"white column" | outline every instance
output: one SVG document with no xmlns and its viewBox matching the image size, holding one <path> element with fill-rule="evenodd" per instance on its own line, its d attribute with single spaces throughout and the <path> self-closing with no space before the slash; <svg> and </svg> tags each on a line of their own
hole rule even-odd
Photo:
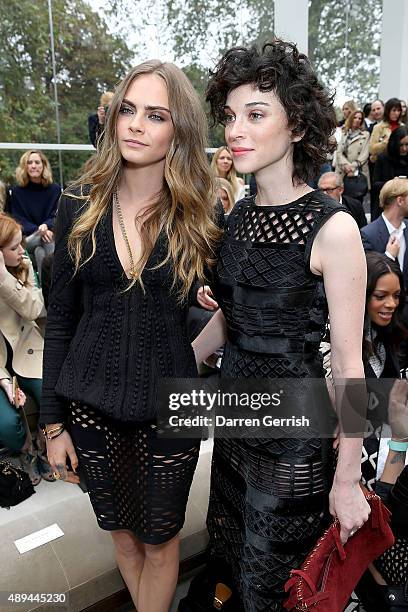
<svg viewBox="0 0 408 612">
<path fill-rule="evenodd" d="M 385 101 L 392 97 L 402 98 L 407 100 L 408 94 L 408 0 L 383 0 L 382 36 L 381 45 L 380 81 L 379 96 Z"/>
<path fill-rule="evenodd" d="M 274 9 L 275 19 L 274 32 L 276 36 L 286 41 L 296 43 L 300 52 L 308 54 L 308 0 L 274 0 Z"/>
</svg>

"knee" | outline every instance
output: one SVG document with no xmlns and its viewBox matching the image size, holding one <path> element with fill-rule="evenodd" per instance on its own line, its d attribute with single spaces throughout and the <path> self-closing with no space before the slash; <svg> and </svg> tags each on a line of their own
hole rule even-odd
<svg viewBox="0 0 408 612">
<path fill-rule="evenodd" d="M 145 544 L 145 552 L 146 562 L 158 569 L 165 567 L 168 563 L 173 561 L 178 556 L 179 546 L 179 537 L 177 536 L 165 543 L 156 545 Z"/>
<path fill-rule="evenodd" d="M 144 558 L 144 552 L 143 545 L 137 539 L 132 532 L 123 530 L 119 530 L 111 533 L 112 538 L 115 546 L 116 552 L 120 555 L 129 559 L 135 560 Z"/>
</svg>

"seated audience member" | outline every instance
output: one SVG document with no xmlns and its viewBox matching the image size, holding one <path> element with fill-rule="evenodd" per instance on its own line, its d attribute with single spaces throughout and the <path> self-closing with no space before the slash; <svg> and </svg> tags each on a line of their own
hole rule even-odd
<svg viewBox="0 0 408 612">
<path fill-rule="evenodd" d="M 216 181 L 217 195 L 221 202 L 224 210 L 225 216 L 228 216 L 232 209 L 235 203 L 234 194 L 232 188 L 231 183 L 225 179 L 217 177 Z"/>
<path fill-rule="evenodd" d="M 379 193 L 385 182 L 399 176 L 408 176 L 408 126 L 402 125 L 392 132 L 388 142 L 386 151 L 380 154 L 375 162 L 372 179 L 371 202 L 371 221 L 375 220 L 381 212 L 378 206 Z"/>
<path fill-rule="evenodd" d="M 375 220 L 361 229 L 362 240 L 365 251 L 376 251 L 380 253 L 385 253 L 389 258 L 398 262 L 403 275 L 405 286 L 408 286 L 408 253 L 406 248 L 408 241 L 408 228 L 404 220 L 408 215 L 408 179 L 400 178 L 396 177 L 390 181 L 386 182 L 380 193 L 380 208 L 384 210 L 381 215 Z M 408 307 L 404 308 L 404 322 L 408 322 Z"/>
<path fill-rule="evenodd" d="M 22 391 L 19 396 L 19 404 L 25 404 L 25 394 L 30 394 L 39 409 L 42 383 L 42 369 L 43 337 L 35 320 L 45 315 L 45 310 L 41 290 L 36 285 L 34 273 L 30 259 L 24 255 L 21 226 L 8 215 L 0 212 L 0 441 L 10 449 L 21 453 L 21 462 L 28 473 L 34 485 L 38 484 L 42 476 L 48 480 L 54 480 L 51 468 L 40 452 L 36 454 L 24 426 L 21 414 L 17 409 L 13 395 L 12 377 L 16 376 Z M 40 445 L 44 442 L 40 435 L 39 440 Z"/>
<path fill-rule="evenodd" d="M 52 172 L 48 159 L 41 151 L 29 150 L 22 155 L 16 171 L 17 185 L 11 189 L 9 204 L 9 210 L 12 216 L 20 223 L 22 227 L 28 253 L 34 255 L 38 274 L 41 276 L 41 269 L 42 261 L 45 255 L 54 251 L 54 238 L 53 229 L 56 211 L 61 191 L 61 187 L 53 182 Z"/>
<path fill-rule="evenodd" d="M 363 207 L 360 201 L 344 195 L 344 190 L 341 177 L 337 174 L 333 172 L 327 172 L 322 174 L 318 182 L 318 188 L 325 192 L 330 197 L 342 204 L 346 206 L 358 224 L 359 228 L 363 228 L 367 223 Z"/>
<path fill-rule="evenodd" d="M 342 137 L 337 147 L 335 158 L 335 163 L 336 173 L 344 180 L 345 176 L 350 177 L 361 171 L 367 179 L 367 184 L 369 187 L 369 172 L 368 168 L 369 146 L 369 136 L 364 119 L 364 115 L 361 110 L 357 110 L 350 113 L 344 125 Z"/>
<path fill-rule="evenodd" d="M 88 117 L 88 126 L 89 138 L 92 145 L 97 149 L 97 144 L 105 127 L 106 117 L 108 111 L 114 95 L 114 92 L 108 91 L 101 95 L 100 99 L 100 103 L 97 110 L 97 114 L 90 114 Z"/>
<path fill-rule="evenodd" d="M 374 126 L 371 136 L 369 145 L 370 161 L 375 163 L 379 154 L 385 151 L 391 133 L 401 125 L 400 119 L 402 110 L 400 100 L 396 98 L 391 98 L 385 103 L 383 120 Z"/>
<path fill-rule="evenodd" d="M 216 177 L 224 178 L 231 184 L 234 195 L 234 201 L 236 202 L 245 197 L 245 185 L 243 179 L 236 176 L 236 173 L 232 156 L 229 150 L 226 146 L 224 146 L 217 149 L 214 154 L 211 163 L 211 167 Z"/>
</svg>

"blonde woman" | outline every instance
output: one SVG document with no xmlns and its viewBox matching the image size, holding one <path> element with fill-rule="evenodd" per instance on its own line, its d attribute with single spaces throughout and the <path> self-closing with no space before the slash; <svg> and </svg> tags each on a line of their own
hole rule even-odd
<svg viewBox="0 0 408 612">
<path fill-rule="evenodd" d="M 183 525 L 186 505 L 199 450 L 199 440 L 158 439 L 156 432 L 157 390 L 161 377 L 193 377 L 198 374 L 186 326 L 189 294 L 193 294 L 195 278 L 204 281 L 204 269 L 213 264 L 213 250 L 221 232 L 213 221 L 216 213 L 211 172 L 205 154 L 206 119 L 197 96 L 186 76 L 174 64 L 149 61 L 134 68 L 120 83 L 112 101 L 103 140 L 90 171 L 62 196 L 57 219 L 53 284 L 50 295 L 45 346 L 43 396 L 41 416 L 47 435 L 48 455 L 58 477 L 67 476 L 67 455 L 74 470 L 80 462 L 84 471 L 91 500 L 100 528 L 111 531 L 118 565 L 138 612 L 168 612 L 177 581 L 179 557 L 178 533 Z M 71 420 L 70 432 L 65 428 Z"/>
<path fill-rule="evenodd" d="M 225 215 L 228 215 L 231 211 L 235 203 L 233 190 L 230 182 L 225 179 L 221 178 L 217 178 L 216 181 L 217 195 L 221 202 L 224 210 Z"/>
<path fill-rule="evenodd" d="M 339 122 L 339 126 L 343 126 L 347 120 L 351 113 L 357 110 L 357 106 L 354 100 L 349 100 L 344 103 L 342 107 L 343 119 Z"/>
<path fill-rule="evenodd" d="M 336 151 L 336 173 L 343 182 L 345 176 L 353 176 L 356 172 L 361 171 L 367 179 L 367 183 L 369 186 L 369 172 L 368 168 L 369 146 L 369 135 L 364 118 L 363 110 L 354 110 L 348 117 L 344 126 L 344 132 Z"/>
<path fill-rule="evenodd" d="M 17 185 L 12 188 L 9 207 L 12 215 L 22 226 L 28 252 L 34 254 L 38 274 L 41 279 L 41 267 L 44 256 L 54 251 L 54 237 L 53 232 L 54 220 L 58 202 L 61 192 L 60 186 L 54 183 L 51 168 L 49 161 L 42 151 L 36 150 L 28 150 L 21 157 L 16 172 Z"/>
<path fill-rule="evenodd" d="M 245 196 L 245 185 L 243 179 L 237 177 L 231 153 L 228 148 L 224 146 L 217 149 L 212 158 L 211 167 L 216 177 L 222 178 L 228 181 L 232 187 L 234 195 L 234 201 L 237 202 Z"/>
</svg>

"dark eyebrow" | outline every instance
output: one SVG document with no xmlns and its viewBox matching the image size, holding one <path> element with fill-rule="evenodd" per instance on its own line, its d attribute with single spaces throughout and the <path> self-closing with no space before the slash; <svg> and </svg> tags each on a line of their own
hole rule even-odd
<svg viewBox="0 0 408 612">
<path fill-rule="evenodd" d="M 145 106 L 145 110 L 161 110 L 166 112 L 170 114 L 170 110 L 165 107 L 163 107 L 156 105 L 147 105 L 149 106 Z M 136 107 L 132 102 L 127 99 L 123 99 L 121 103 L 126 104 L 129 106 L 134 109 L 136 109 Z"/>
<path fill-rule="evenodd" d="M 164 111 L 170 114 L 170 110 L 165 107 L 148 105 L 149 106 L 145 106 L 146 111 L 147 110 L 151 110 L 153 111 L 155 110 L 159 110 Z"/>
<path fill-rule="evenodd" d="M 270 106 L 270 104 L 265 102 L 257 101 L 256 101 L 245 104 L 246 109 L 247 108 L 257 106 Z M 224 105 L 224 110 L 228 109 L 231 110 L 229 106 L 227 104 L 225 107 Z"/>
</svg>

